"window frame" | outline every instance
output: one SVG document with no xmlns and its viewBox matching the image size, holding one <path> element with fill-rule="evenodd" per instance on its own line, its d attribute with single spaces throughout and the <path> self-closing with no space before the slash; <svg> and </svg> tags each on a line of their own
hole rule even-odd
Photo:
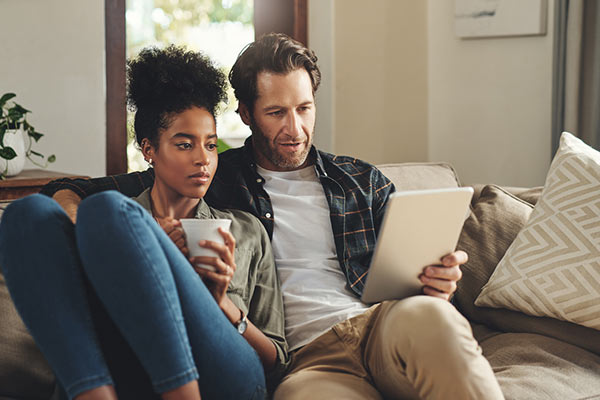
<svg viewBox="0 0 600 400">
<path fill-rule="evenodd" d="M 105 25 L 106 101 L 106 174 L 111 175 L 127 173 L 127 127 L 125 66 L 126 62 L 126 36 L 125 23 L 126 0 L 105 0 Z M 254 14 L 255 38 L 267 32 L 280 32 L 285 33 L 306 45 L 307 41 L 307 32 L 308 0 L 254 0 Z"/>
</svg>

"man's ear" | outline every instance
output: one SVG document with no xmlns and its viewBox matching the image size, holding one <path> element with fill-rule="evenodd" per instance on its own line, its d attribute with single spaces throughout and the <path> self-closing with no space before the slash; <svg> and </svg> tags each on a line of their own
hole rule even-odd
<svg viewBox="0 0 600 400">
<path fill-rule="evenodd" d="M 145 160 L 149 163 L 151 164 L 154 157 L 154 152 L 155 154 L 154 148 L 150 142 L 147 138 L 143 138 L 141 144 L 141 150 Z"/>
<path fill-rule="evenodd" d="M 251 118 L 250 113 L 247 106 L 240 102 L 238 107 L 240 116 L 245 125 L 250 126 L 251 124 Z"/>
</svg>

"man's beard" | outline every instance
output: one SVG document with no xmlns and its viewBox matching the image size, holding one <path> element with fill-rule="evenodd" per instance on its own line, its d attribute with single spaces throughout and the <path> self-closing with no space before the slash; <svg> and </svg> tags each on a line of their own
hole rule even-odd
<svg viewBox="0 0 600 400">
<path fill-rule="evenodd" d="M 253 123 L 250 128 L 251 128 L 255 150 L 259 152 L 274 165 L 284 170 L 293 170 L 298 168 L 304 164 L 308 156 L 312 143 L 312 135 L 308 137 L 308 142 L 303 150 L 298 154 L 293 157 L 287 156 L 277 151 L 275 144 L 270 141 L 265 136 L 260 128 Z"/>
</svg>

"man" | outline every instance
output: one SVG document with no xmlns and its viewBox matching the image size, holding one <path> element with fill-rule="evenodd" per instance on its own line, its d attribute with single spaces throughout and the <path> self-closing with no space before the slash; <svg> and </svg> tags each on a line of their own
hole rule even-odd
<svg viewBox="0 0 600 400">
<path fill-rule="evenodd" d="M 461 275 L 459 265 L 467 261 L 466 253 L 458 251 L 445 257 L 441 265 L 425 267 L 421 278 L 424 295 L 367 307 L 360 299 L 388 197 L 394 190 L 393 184 L 374 167 L 354 158 L 336 156 L 318 151 L 312 145 L 316 109 L 313 96 L 320 83 L 320 72 L 313 52 L 283 34 L 269 34 L 250 45 L 238 57 L 229 77 L 239 103 L 240 116 L 253 132 L 242 148 L 230 150 L 220 155 L 217 174 L 205 199 L 214 207 L 243 209 L 259 217 L 271 237 L 283 293 L 286 317 L 286 334 L 293 356 L 288 372 L 275 393 L 275 399 L 336 398 L 352 399 L 381 398 L 503 398 L 491 369 L 473 337 L 468 323 L 448 301 Z M 152 182 L 152 171 L 88 181 L 63 181 L 47 186 L 44 191 L 60 200 L 74 211 L 79 198 L 104 189 L 115 188 L 133 196 Z"/>
</svg>

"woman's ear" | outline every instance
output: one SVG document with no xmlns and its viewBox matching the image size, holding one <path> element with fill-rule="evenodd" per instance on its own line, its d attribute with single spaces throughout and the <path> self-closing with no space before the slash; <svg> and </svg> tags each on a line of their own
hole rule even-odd
<svg viewBox="0 0 600 400">
<path fill-rule="evenodd" d="M 250 113 L 246 105 L 240 102 L 238 106 L 240 116 L 245 125 L 250 126 L 251 124 L 252 119 L 251 118 Z"/>
<path fill-rule="evenodd" d="M 154 148 L 150 142 L 147 138 L 143 138 L 141 144 L 141 150 L 144 157 L 145 161 L 152 165 L 153 163 L 154 152 L 155 152 Z"/>
</svg>

